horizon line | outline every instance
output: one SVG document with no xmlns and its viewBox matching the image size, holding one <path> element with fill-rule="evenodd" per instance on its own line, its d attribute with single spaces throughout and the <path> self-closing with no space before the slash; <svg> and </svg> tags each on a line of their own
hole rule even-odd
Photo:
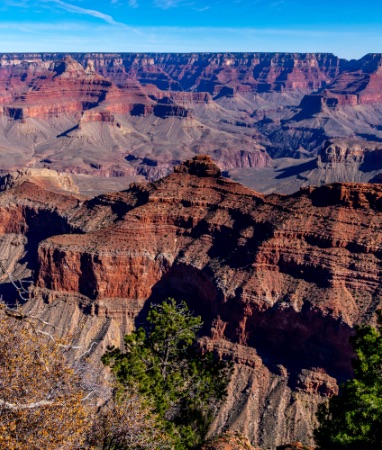
<svg viewBox="0 0 382 450">
<path fill-rule="evenodd" d="M 15 52 L 10 51 L 6 52 L 0 52 L 0 56 L 11 55 L 23 55 L 44 54 L 48 55 L 63 54 L 69 55 L 74 54 L 78 55 L 95 54 L 126 55 L 166 55 L 170 54 L 175 55 L 200 55 L 207 54 L 220 55 L 229 54 L 233 55 L 269 54 L 275 55 L 279 54 L 290 55 L 330 55 L 342 60 L 349 61 L 358 61 L 370 55 L 378 56 L 382 56 L 382 52 L 369 52 L 358 58 L 350 58 L 350 59 L 338 56 L 333 52 L 311 51 L 313 52 L 275 51 L 188 51 L 184 52 L 164 51 L 151 51 L 147 52 L 137 51 L 129 51 L 123 52 L 119 51 L 13 51 Z"/>
</svg>

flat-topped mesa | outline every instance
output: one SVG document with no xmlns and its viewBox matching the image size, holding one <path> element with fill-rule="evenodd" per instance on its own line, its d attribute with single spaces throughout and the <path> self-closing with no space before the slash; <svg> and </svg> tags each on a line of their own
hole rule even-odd
<svg viewBox="0 0 382 450">
<path fill-rule="evenodd" d="M 174 168 L 174 173 L 187 173 L 201 177 L 212 177 L 217 178 L 221 176 L 221 171 L 218 167 L 208 155 L 198 155 L 193 158 Z"/>
<path fill-rule="evenodd" d="M 301 111 L 299 114 L 300 117 L 311 117 L 312 115 L 324 112 L 328 108 L 332 110 L 337 109 L 342 106 L 347 105 L 356 106 L 358 103 L 358 99 L 357 95 L 336 93 L 325 90 L 320 93 L 309 94 L 305 95 L 301 101 L 300 105 Z"/>
<path fill-rule="evenodd" d="M 321 165 L 302 175 L 303 166 L 296 163 L 293 158 L 315 158 L 328 139 L 356 139 L 381 142 L 382 93 L 381 55 L 369 55 L 361 60 L 348 62 L 329 54 L 265 53 L 110 54 L 100 53 L 53 54 L 16 54 L 0 55 L 0 139 L 3 144 L 3 170 L 12 170 L 24 167 L 43 167 L 47 165 L 56 170 L 89 175 L 93 178 L 79 185 L 94 186 L 93 193 L 115 189 L 116 180 L 95 180 L 96 176 L 119 178 L 117 185 L 122 189 L 132 180 L 122 180 L 123 176 L 152 181 L 171 172 L 175 164 L 199 154 L 211 154 L 221 170 L 261 191 L 290 193 L 307 184 L 317 185 L 334 181 L 361 182 L 375 180 L 382 166 L 374 170 L 372 158 L 380 158 L 375 151 L 366 157 L 367 167 L 350 167 L 354 152 L 346 151 L 347 165 L 345 169 L 337 166 L 328 174 Z M 279 165 L 299 168 L 276 174 Z M 259 176 L 250 174 L 250 168 L 265 169 Z M 292 159 L 273 163 L 272 158 L 277 159 L 283 157 Z M 146 164 L 142 159 L 151 160 L 154 164 Z"/>
</svg>

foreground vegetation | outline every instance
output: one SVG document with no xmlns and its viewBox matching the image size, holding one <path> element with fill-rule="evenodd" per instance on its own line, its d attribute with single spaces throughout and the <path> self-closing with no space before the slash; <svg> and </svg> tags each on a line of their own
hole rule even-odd
<svg viewBox="0 0 382 450">
<path fill-rule="evenodd" d="M 193 316 L 184 302 L 177 304 L 174 299 L 169 299 L 160 305 L 155 305 L 150 309 L 147 319 L 147 327 L 139 329 L 125 338 L 127 352 L 122 352 L 118 349 L 108 352 L 103 359 L 105 363 L 111 366 L 119 382 L 127 388 L 137 385 L 139 391 L 154 409 L 172 440 L 176 450 L 200 448 L 210 425 L 217 412 L 221 402 L 225 398 L 231 368 L 227 363 L 214 359 L 212 353 L 201 353 L 196 346 L 196 335 L 202 324 L 201 318 Z"/>
<path fill-rule="evenodd" d="M 319 450 L 358 450 L 362 449 L 375 450 L 382 450 L 382 336 L 380 330 L 369 326 L 357 327 L 356 335 L 351 340 L 357 358 L 353 361 L 354 373 L 354 378 L 340 387 L 340 395 L 332 398 L 328 403 L 321 405 L 318 414 L 320 425 L 315 432 L 315 438 Z"/>
<path fill-rule="evenodd" d="M 95 378 L 91 376 L 92 368 L 85 362 L 70 364 L 65 357 L 65 352 L 70 346 L 64 344 L 42 329 L 39 321 L 11 310 L 0 304 L 0 448 L 8 450 L 54 450 L 89 449 L 98 450 L 177 450 L 197 448 L 201 444 L 226 392 L 230 370 L 226 363 L 215 360 L 211 354 L 198 352 L 196 344 L 196 335 L 202 324 L 200 317 L 193 317 L 185 303 L 178 304 L 170 298 L 162 304 L 153 306 L 148 314 L 146 330 L 142 328 L 126 337 L 126 353 L 113 348 L 104 357 L 104 362 L 111 366 L 116 376 L 112 397 L 102 398 Z"/>
<path fill-rule="evenodd" d="M 202 325 L 201 319 L 192 315 L 185 304 L 169 299 L 162 304 L 152 306 L 147 317 L 147 325 L 125 337 L 126 350 L 110 349 L 103 357 L 104 363 L 110 366 L 116 378 L 112 396 L 102 400 L 90 374 L 92 369 L 86 363 L 71 365 L 64 356 L 67 346 L 40 329 L 38 321 L 15 314 L 0 303 L 0 448 L 7 450 L 81 449 L 96 450 L 184 450 L 200 448 L 205 439 L 207 431 L 225 396 L 231 370 L 228 364 L 214 359 L 211 354 L 201 352 L 197 345 L 196 336 Z M 354 450 L 364 448 L 375 450 L 382 449 L 382 330 L 366 326 L 358 328 L 351 342 L 357 357 L 354 361 L 354 378 L 340 387 L 340 394 L 321 406 L 318 413 L 319 426 L 314 433 L 318 450 Z"/>
<path fill-rule="evenodd" d="M 43 337 L 35 323 L 26 319 L 21 321 L 14 317 L 7 315 L 5 306 L 0 304 L 0 448 L 10 450 L 54 449 L 58 448 L 67 449 L 80 448 L 85 442 L 89 419 L 83 400 L 87 394 L 82 385 L 81 377 L 66 363 L 62 353 L 62 347 Z"/>
</svg>

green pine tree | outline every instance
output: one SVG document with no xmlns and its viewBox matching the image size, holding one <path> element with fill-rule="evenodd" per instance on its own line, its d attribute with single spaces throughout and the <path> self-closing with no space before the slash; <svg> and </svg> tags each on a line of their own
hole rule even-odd
<svg viewBox="0 0 382 450">
<path fill-rule="evenodd" d="M 185 302 L 178 303 L 173 299 L 167 299 L 164 303 L 152 306 L 147 317 L 147 328 L 141 328 L 125 337 L 126 353 L 114 348 L 103 356 L 104 363 L 112 367 L 118 381 L 126 386 L 137 385 L 139 390 L 149 401 L 166 426 L 167 430 L 176 442 L 175 449 L 180 450 L 197 448 L 202 443 L 210 425 L 226 393 L 230 372 L 230 365 L 222 361 L 216 360 L 211 353 L 201 353 L 196 347 L 196 336 L 202 325 L 201 318 L 192 316 Z"/>
<path fill-rule="evenodd" d="M 354 378 L 341 386 L 339 396 L 334 397 L 326 404 L 321 405 L 318 414 L 319 426 L 315 433 L 316 442 L 320 450 L 339 450 L 343 449 L 350 450 L 366 449 L 371 450 L 382 450 L 382 339 L 381 332 L 374 328 L 367 326 L 357 328 L 356 334 L 351 340 L 357 359 L 353 361 L 354 373 Z"/>
</svg>

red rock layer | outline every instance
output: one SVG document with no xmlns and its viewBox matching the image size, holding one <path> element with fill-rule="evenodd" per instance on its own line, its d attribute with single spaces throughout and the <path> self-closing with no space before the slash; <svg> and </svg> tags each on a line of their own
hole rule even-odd
<svg viewBox="0 0 382 450">
<path fill-rule="evenodd" d="M 87 200 L 76 195 L 69 196 L 47 191 L 44 185 L 23 181 L 0 194 L 1 233 L 26 234 L 29 243 L 28 260 L 36 275 L 37 286 L 28 307 L 69 333 L 85 333 L 81 338 L 86 346 L 95 341 L 101 354 L 107 343 L 120 344 L 124 332 L 131 330 L 133 319 L 141 320 L 140 313 L 148 301 L 159 301 L 168 296 L 186 299 L 194 312 L 203 315 L 206 337 L 201 340 L 201 345 L 234 362 L 235 369 L 227 400 L 213 426 L 215 433 L 227 428 L 241 430 L 255 445 L 268 448 L 297 440 L 310 443 L 316 404 L 337 392 L 337 382 L 351 375 L 349 339 L 354 324 L 364 321 L 373 323 L 375 310 L 380 308 L 382 240 L 380 232 L 382 217 L 382 187 L 358 184 L 337 184 L 325 187 L 304 189 L 294 196 L 264 196 L 221 177 L 220 171 L 209 158 L 200 156 L 179 166 L 172 175 L 151 184 L 134 184 L 128 191 Z M 76 331 L 77 322 L 84 325 Z"/>
<path fill-rule="evenodd" d="M 329 92 L 340 99 L 339 104 L 350 104 L 354 106 L 356 104 L 363 104 L 378 103 L 382 101 L 382 66 L 372 73 L 364 73 L 360 71 L 351 73 L 345 73 L 340 75 L 328 88 Z"/>
<path fill-rule="evenodd" d="M 108 299 L 108 312 L 112 312 L 113 298 L 142 300 L 175 292 L 177 297 L 186 297 L 211 323 L 217 321 L 211 335 L 243 344 L 263 347 L 264 352 L 289 353 L 291 358 L 305 358 L 308 365 L 318 361 L 332 373 L 350 374 L 348 355 L 340 353 L 346 348 L 351 326 L 361 320 L 369 320 L 379 302 L 378 297 L 381 287 L 379 262 L 382 252 L 382 237 L 373 231 L 379 229 L 382 216 L 382 187 L 362 185 L 334 185 L 317 189 L 307 189 L 292 197 L 263 197 L 237 184 L 220 177 L 218 169 L 208 160 L 196 158 L 193 162 L 182 166 L 172 175 L 154 184 L 133 186 L 132 193 L 141 199 L 139 205 L 126 214 L 117 224 L 83 235 L 64 235 L 49 239 L 40 245 L 38 285 L 56 291 L 80 293 L 94 300 Z M 323 345 L 321 351 L 310 341 L 313 337 Z M 295 342 L 287 344 L 293 334 L 296 338 Z M 331 349 L 329 353 L 325 350 L 327 344 Z"/>
<path fill-rule="evenodd" d="M 4 107 L 4 114 L 15 119 L 24 119 L 28 117 L 44 117 L 62 114 L 78 114 L 87 109 L 96 105 L 105 98 L 106 94 L 112 87 L 111 82 L 97 75 L 89 66 L 85 69 L 71 58 L 67 56 L 64 60 L 52 62 L 48 68 L 28 83 L 28 88 L 14 93 L 14 100 L 11 106 Z"/>
<path fill-rule="evenodd" d="M 222 86 L 228 85 L 242 92 L 255 89 L 262 91 L 266 90 L 299 89 L 308 90 L 321 88 L 335 77 L 346 66 L 346 62 L 330 54 L 296 54 L 274 53 L 218 53 L 182 54 L 95 54 L 73 54 L 72 56 L 85 67 L 90 65 L 96 73 L 111 80 L 119 87 L 125 87 L 129 80 L 135 79 L 144 84 L 155 84 L 159 89 L 180 91 L 185 90 L 207 91 L 213 94 L 219 93 Z M 12 71 L 18 66 L 24 67 L 24 78 L 26 69 L 33 68 L 55 59 L 61 59 L 66 55 L 60 54 L 9 54 L 1 56 L 1 70 L 3 74 Z"/>
<path fill-rule="evenodd" d="M 0 56 L 0 139 L 2 147 L 1 170 L 13 170 L 24 167 L 49 167 L 59 171 L 94 176 L 110 176 L 143 177 L 154 180 L 169 173 L 175 163 L 199 153 L 209 153 L 223 170 L 250 168 L 269 168 L 272 164 L 271 158 L 316 156 L 328 138 L 339 137 L 347 138 L 356 137 L 377 141 L 381 140 L 380 107 L 373 108 L 370 104 L 381 102 L 381 55 L 368 55 L 360 60 L 348 62 L 328 54 L 238 53 L 165 54 L 41 54 L 8 54 Z M 367 179 L 378 180 L 377 173 L 352 178 L 351 171 L 344 171 L 339 180 Z M 269 182 L 259 182 L 268 190 L 281 183 L 279 175 Z M 301 101 L 299 112 L 296 107 L 304 92 L 308 94 Z M 361 105 L 363 114 L 353 107 Z M 153 161 L 152 166 L 143 161 Z"/>
</svg>

